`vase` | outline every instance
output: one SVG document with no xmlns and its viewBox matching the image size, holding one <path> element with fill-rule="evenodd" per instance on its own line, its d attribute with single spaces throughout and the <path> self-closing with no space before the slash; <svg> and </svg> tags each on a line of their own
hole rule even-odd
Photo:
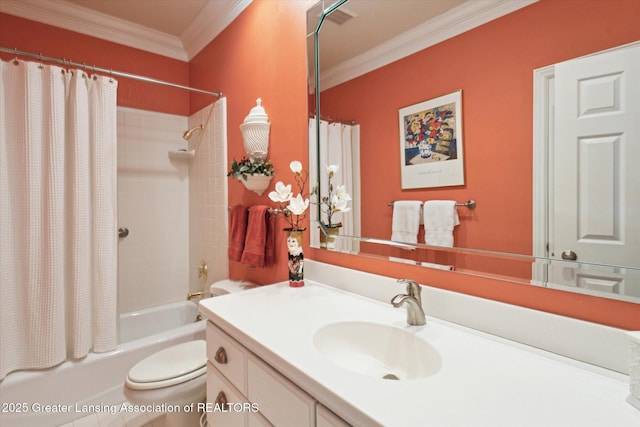
<svg viewBox="0 0 640 427">
<path fill-rule="evenodd" d="M 253 191 L 259 195 L 262 195 L 267 188 L 268 188 L 269 184 L 273 177 L 265 175 L 259 175 L 247 175 L 246 180 L 241 177 L 237 179 L 242 182 L 246 189 Z"/>
<path fill-rule="evenodd" d="M 286 235 L 288 255 L 288 259 L 289 283 L 290 287 L 300 287 L 304 286 L 304 274 L 303 235 L 304 229 L 285 229 Z"/>
<path fill-rule="evenodd" d="M 337 224 L 332 224 L 330 225 L 325 225 L 327 232 L 327 234 L 321 227 L 320 232 L 320 247 L 325 248 L 331 250 L 335 250 L 336 243 L 337 239 L 341 226 Z"/>
</svg>

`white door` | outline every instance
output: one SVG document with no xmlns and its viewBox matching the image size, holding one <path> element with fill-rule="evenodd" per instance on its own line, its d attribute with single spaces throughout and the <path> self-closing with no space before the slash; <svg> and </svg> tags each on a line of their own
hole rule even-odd
<svg viewBox="0 0 640 427">
<path fill-rule="evenodd" d="M 631 46 L 561 63 L 555 66 L 555 92 L 554 139 L 552 153 L 553 164 L 550 190 L 553 206 L 550 216 L 550 232 L 549 253 L 553 259 L 576 259 L 581 262 L 640 267 L 640 43 Z M 550 279 L 557 282 L 620 292 L 625 280 L 625 274 L 600 274 L 590 270 L 567 275 L 564 269 L 561 274 L 551 274 Z"/>
</svg>

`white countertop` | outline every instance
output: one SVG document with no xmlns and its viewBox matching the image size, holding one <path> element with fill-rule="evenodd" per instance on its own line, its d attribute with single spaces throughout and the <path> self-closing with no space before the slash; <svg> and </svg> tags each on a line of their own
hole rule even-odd
<svg viewBox="0 0 640 427">
<path fill-rule="evenodd" d="M 414 426 L 560 426 L 629 427 L 640 426 L 640 412 L 624 400 L 629 394 L 628 376 L 620 374 L 429 317 L 425 326 L 407 326 L 405 310 L 354 294 L 306 280 L 306 287 L 290 288 L 286 282 L 201 301 L 201 307 L 208 318 L 245 346 L 348 422 L 355 425 Z M 442 358 L 442 367 L 435 375 L 416 380 L 392 381 L 364 376 L 336 366 L 316 349 L 313 342 L 313 333 L 323 326 L 341 321 L 365 321 L 395 326 L 406 329 L 425 339 L 438 350 Z"/>
</svg>

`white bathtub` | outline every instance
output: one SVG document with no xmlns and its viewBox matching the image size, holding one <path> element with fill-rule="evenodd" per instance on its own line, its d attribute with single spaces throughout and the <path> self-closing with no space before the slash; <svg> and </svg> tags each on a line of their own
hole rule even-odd
<svg viewBox="0 0 640 427">
<path fill-rule="evenodd" d="M 0 384 L 0 426 L 5 427 L 58 426 L 97 412 L 110 412 L 118 409 L 118 403 L 125 400 L 122 391 L 123 382 L 130 368 L 145 357 L 163 348 L 187 341 L 205 338 L 205 319 L 195 322 L 199 310 L 195 303 L 184 301 L 120 315 L 120 343 L 117 349 L 109 353 L 91 354 L 78 361 L 68 361 L 47 370 L 19 371 L 9 374 Z"/>
</svg>

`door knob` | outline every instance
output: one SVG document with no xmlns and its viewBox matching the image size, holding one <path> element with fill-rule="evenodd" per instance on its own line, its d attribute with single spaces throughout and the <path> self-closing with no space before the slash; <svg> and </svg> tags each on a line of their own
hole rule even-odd
<svg viewBox="0 0 640 427">
<path fill-rule="evenodd" d="M 570 250 L 566 250 L 562 252 L 561 257 L 564 260 L 577 260 L 577 254 L 573 251 Z"/>
</svg>

